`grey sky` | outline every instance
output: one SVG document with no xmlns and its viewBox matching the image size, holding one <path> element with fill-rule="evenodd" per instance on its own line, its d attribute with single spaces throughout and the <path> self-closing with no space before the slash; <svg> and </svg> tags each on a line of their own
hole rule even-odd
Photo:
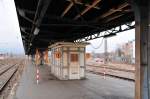
<svg viewBox="0 0 150 99">
<path fill-rule="evenodd" d="M 24 51 L 22 43 L 20 31 L 17 17 L 16 12 L 15 6 L 14 4 L 14 0 L 0 0 L 0 53 L 7 52 L 20 53 L 24 53 Z M 108 50 L 110 51 L 117 47 L 115 46 L 118 44 L 132 40 L 135 38 L 134 33 L 135 35 L 134 30 L 129 30 L 131 31 L 125 31 L 127 32 L 120 33 L 116 36 L 114 37 L 108 38 Z M 103 52 L 104 50 L 104 45 L 103 45 L 98 49 L 96 49 L 96 50 L 91 47 L 91 45 L 88 45 L 87 48 L 87 52 L 91 52 L 91 51 L 95 50 L 95 52 Z M 92 45 L 96 47 L 100 44 L 101 40 L 101 39 L 102 38 L 90 41 Z"/>
<path fill-rule="evenodd" d="M 134 29 L 127 31 L 119 33 L 120 34 L 116 34 L 118 35 L 113 37 L 107 38 L 108 47 L 108 51 L 112 51 L 113 50 L 117 47 L 118 44 L 123 44 L 124 43 L 135 39 L 135 33 Z M 95 49 L 90 45 L 87 46 L 87 52 L 95 51 L 95 52 L 99 53 L 104 52 L 104 40 L 102 45 L 99 49 Z M 95 47 L 96 47 L 101 43 L 102 39 L 103 38 L 98 38 L 100 39 L 91 40 L 90 43 Z"/>
<path fill-rule="evenodd" d="M 21 38 L 20 31 L 18 23 L 17 14 L 16 16 L 16 11 L 15 7 L 14 2 L 13 0 L 0 0 L 0 52 L 7 52 L 11 53 L 9 52 L 18 53 L 23 53 L 24 51 Z"/>
</svg>

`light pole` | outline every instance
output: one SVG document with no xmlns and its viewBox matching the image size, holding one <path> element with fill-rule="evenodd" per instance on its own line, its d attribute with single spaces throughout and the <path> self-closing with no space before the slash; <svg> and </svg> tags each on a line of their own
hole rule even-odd
<svg viewBox="0 0 150 99">
<path fill-rule="evenodd" d="M 107 57 L 108 59 L 107 48 L 107 38 L 105 38 L 104 43 L 104 52 L 105 50 L 104 55 L 105 55 L 104 60 L 104 64 L 107 64 L 107 59 L 108 61 Z"/>
</svg>

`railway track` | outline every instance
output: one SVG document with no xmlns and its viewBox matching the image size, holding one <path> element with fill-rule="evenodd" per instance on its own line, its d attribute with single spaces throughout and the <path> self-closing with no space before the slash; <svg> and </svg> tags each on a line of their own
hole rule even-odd
<svg viewBox="0 0 150 99">
<path fill-rule="evenodd" d="M 132 70 L 128 70 L 124 69 L 116 68 L 105 66 L 97 66 L 91 65 L 90 66 L 89 64 L 85 66 L 89 66 L 99 68 L 104 68 L 114 70 L 127 72 L 131 72 L 134 73 L 136 71 Z"/>
<path fill-rule="evenodd" d="M 130 70 L 126 70 L 117 68 L 107 67 L 103 66 L 99 66 L 87 65 L 87 71 L 95 74 L 101 75 L 105 76 L 104 75 L 113 77 L 126 80 L 133 81 L 134 81 L 134 71 Z"/>
<path fill-rule="evenodd" d="M 4 88 L 9 81 L 13 76 L 17 70 L 18 69 L 18 65 L 17 64 L 13 64 L 15 65 L 7 66 L 6 67 L 1 69 L 0 67 L 0 94 Z"/>
</svg>

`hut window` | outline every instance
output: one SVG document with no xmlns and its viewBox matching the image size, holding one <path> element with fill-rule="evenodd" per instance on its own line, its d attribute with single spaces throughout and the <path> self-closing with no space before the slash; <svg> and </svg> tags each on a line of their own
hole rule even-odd
<svg viewBox="0 0 150 99">
<path fill-rule="evenodd" d="M 78 54 L 71 54 L 71 62 L 77 62 L 78 60 Z"/>
<path fill-rule="evenodd" d="M 57 58 L 57 59 L 61 57 L 61 53 L 59 52 L 55 52 L 55 58 Z"/>
</svg>

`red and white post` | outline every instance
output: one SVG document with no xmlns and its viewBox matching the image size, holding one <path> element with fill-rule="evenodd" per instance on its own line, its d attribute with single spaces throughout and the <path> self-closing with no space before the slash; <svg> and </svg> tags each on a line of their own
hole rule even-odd
<svg viewBox="0 0 150 99">
<path fill-rule="evenodd" d="M 104 65 L 103 72 L 103 78 L 106 79 L 106 67 Z"/>
<path fill-rule="evenodd" d="M 39 69 L 37 67 L 36 74 L 36 80 L 38 86 L 39 83 Z"/>
<path fill-rule="evenodd" d="M 38 85 L 39 83 L 39 71 L 38 67 L 40 58 L 40 54 L 38 49 L 36 49 L 35 60 L 36 72 L 36 81 Z"/>
</svg>

